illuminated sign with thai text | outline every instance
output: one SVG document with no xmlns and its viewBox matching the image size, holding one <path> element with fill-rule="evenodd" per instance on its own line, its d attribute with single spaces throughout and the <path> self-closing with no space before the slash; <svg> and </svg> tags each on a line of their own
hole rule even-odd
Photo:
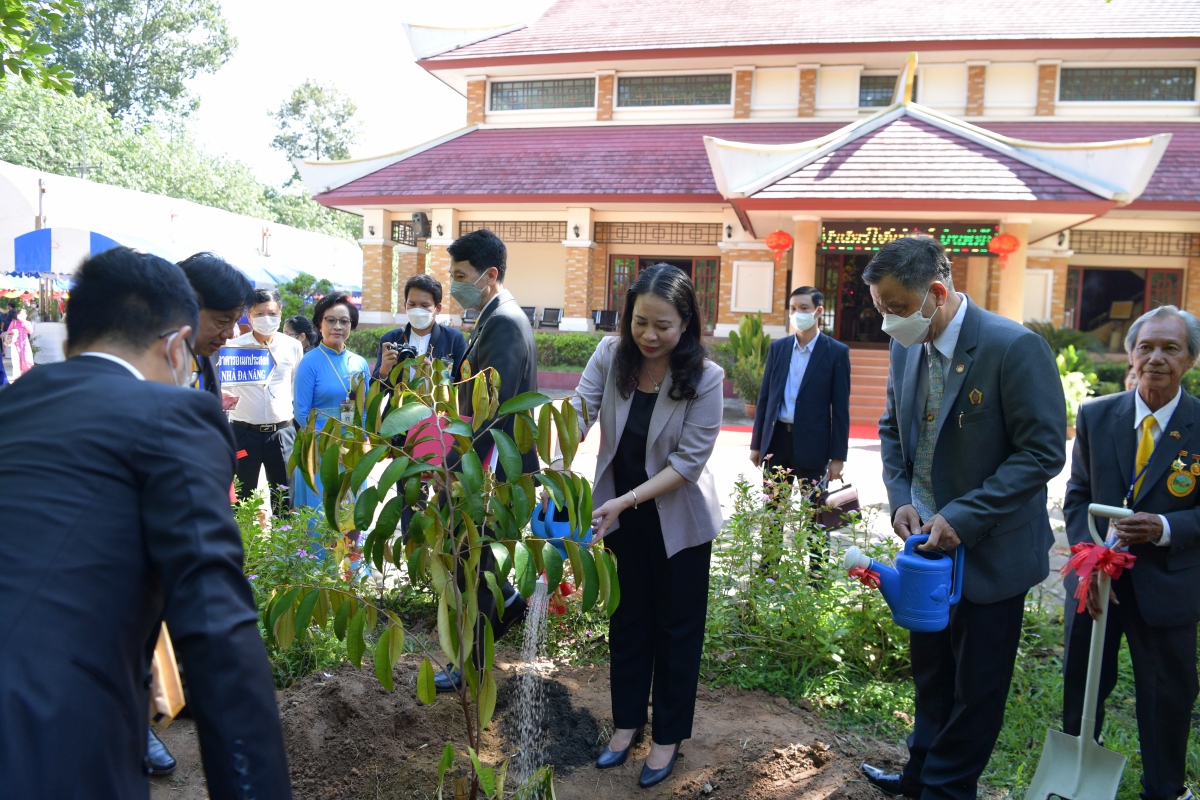
<svg viewBox="0 0 1200 800">
<path fill-rule="evenodd" d="M 906 225 L 852 223 L 831 223 L 823 226 L 820 251 L 839 252 L 876 251 L 886 244 L 899 238 L 913 236 L 930 236 L 939 240 L 948 253 L 987 253 L 988 242 L 999 232 L 996 225 L 968 225 L 956 223 L 933 223 Z"/>
</svg>

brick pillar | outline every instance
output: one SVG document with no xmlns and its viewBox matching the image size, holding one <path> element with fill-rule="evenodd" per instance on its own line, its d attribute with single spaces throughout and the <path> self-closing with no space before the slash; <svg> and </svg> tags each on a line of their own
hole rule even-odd
<svg viewBox="0 0 1200 800">
<path fill-rule="evenodd" d="M 798 117 L 811 117 L 815 115 L 815 100 L 817 80 L 817 68 L 800 68 Z"/>
<path fill-rule="evenodd" d="M 1053 274 L 1051 290 L 1051 315 L 1050 320 L 1054 326 L 1059 327 L 1064 325 L 1065 304 L 1068 272 L 1068 262 L 1066 257 L 1045 257 L 1041 259 L 1043 268 L 1051 269 Z"/>
<path fill-rule="evenodd" d="M 988 257 L 987 278 L 987 286 L 986 303 L 985 308 L 990 311 L 998 313 L 999 307 L 999 293 L 1001 273 L 1001 269 L 998 258 L 992 257 Z"/>
<path fill-rule="evenodd" d="M 966 111 L 966 116 L 980 116 L 984 114 L 984 102 L 987 66 L 983 64 L 968 64 L 968 89 Z"/>
<path fill-rule="evenodd" d="M 450 257 L 448 251 L 448 245 L 454 240 L 439 240 L 445 243 L 432 243 L 429 252 L 430 274 L 444 286 L 443 313 L 461 317 L 463 309 L 451 296 L 449 290 L 451 280 L 450 275 Z"/>
<path fill-rule="evenodd" d="M 1002 232 L 1015 236 L 1020 242 L 1019 250 L 1007 256 L 1006 263 L 1000 270 L 997 313 L 1019 323 L 1024 322 L 1024 295 L 1026 272 L 1029 222 L 1007 222 L 1001 225 Z"/>
<path fill-rule="evenodd" d="M 989 310 L 993 308 L 989 295 L 990 284 L 989 263 L 991 259 L 986 256 L 968 256 L 966 260 L 966 269 L 965 278 L 962 284 L 958 283 L 957 277 L 955 277 L 956 290 L 964 292 L 978 305 Z"/>
<path fill-rule="evenodd" d="M 754 73 L 752 69 L 736 69 L 734 73 L 734 118 L 739 119 L 748 119 L 750 115 L 753 79 Z"/>
<path fill-rule="evenodd" d="M 590 313 L 593 307 L 590 303 L 593 293 L 592 285 L 594 274 L 592 262 L 595 254 L 594 244 L 580 242 L 579 244 L 569 243 L 565 245 L 565 288 L 563 322 L 560 326 L 560 330 L 592 330 L 591 317 Z"/>
<path fill-rule="evenodd" d="M 469 80 L 467 86 L 467 125 L 481 124 L 485 121 L 486 109 L 486 79 L 478 78 Z"/>
<path fill-rule="evenodd" d="M 969 267 L 968 262 L 968 257 L 961 254 L 951 255 L 951 281 L 956 291 L 963 292 L 967 283 L 967 279 Z"/>
<path fill-rule="evenodd" d="M 385 244 L 367 244 L 362 246 L 363 256 L 362 312 L 374 312 L 391 313 L 391 295 L 393 260 L 393 246 Z"/>
<path fill-rule="evenodd" d="M 598 309 L 605 310 L 610 308 L 609 299 L 608 249 L 606 244 L 596 244 L 591 257 L 591 275 L 589 284 L 590 292 L 588 303 L 588 309 Z"/>
<path fill-rule="evenodd" d="M 1188 261 L 1188 265 L 1185 275 L 1185 294 L 1183 299 L 1184 309 L 1194 314 L 1200 315 L 1200 257 L 1191 257 Z"/>
<path fill-rule="evenodd" d="M 403 288 L 406 281 L 413 276 L 424 273 L 424 248 L 412 248 L 405 245 L 401 245 L 397 248 L 398 252 L 396 268 L 398 283 L 398 303 L 402 308 L 404 303 Z"/>
<path fill-rule="evenodd" d="M 615 73 L 597 73 L 597 121 L 611 121 L 613 117 L 615 82 Z"/>
<path fill-rule="evenodd" d="M 1054 116 L 1057 99 L 1058 73 L 1059 67 L 1057 63 L 1039 63 L 1038 68 L 1037 103 L 1036 116 Z"/>
<path fill-rule="evenodd" d="M 818 218 L 795 219 L 793 255 L 793 287 L 814 285 L 816 278 L 816 270 L 817 250 L 820 242 L 821 228 L 821 222 Z"/>
</svg>

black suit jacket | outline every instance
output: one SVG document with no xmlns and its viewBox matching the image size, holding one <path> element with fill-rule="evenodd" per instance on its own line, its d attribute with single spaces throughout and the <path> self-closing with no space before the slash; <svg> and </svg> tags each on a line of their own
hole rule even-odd
<svg viewBox="0 0 1200 800">
<path fill-rule="evenodd" d="M 456 372 L 467 349 L 466 339 L 460 331 L 435 323 L 431 332 L 429 351 L 432 357 L 450 365 L 452 372 Z M 385 344 L 406 341 L 411 329 L 410 325 L 387 332 L 381 338 L 376 363 L 372 370 L 372 376 L 386 382 L 387 376 L 379 375 Z"/>
<path fill-rule="evenodd" d="M 814 342 L 795 403 L 793 429 L 793 458 L 797 466 L 804 469 L 825 470 L 830 460 L 843 461 L 847 459 L 849 432 L 850 366 L 848 346 L 822 334 Z M 750 449 L 761 451 L 769 445 L 782 404 L 796 338 L 790 335 L 771 343 L 757 404 Z"/>
<path fill-rule="evenodd" d="M 1172 462 L 1179 457 L 1188 468 L 1196 462 L 1189 455 L 1200 454 L 1200 401 L 1184 392 L 1150 460 L 1139 495 L 1131 506 L 1134 511 L 1161 514 L 1167 519 L 1171 529 L 1170 545 L 1136 544 L 1129 551 L 1138 558 L 1130 573 L 1142 617 L 1151 626 L 1196 625 L 1200 620 L 1200 510 L 1197 506 L 1200 485 L 1183 497 L 1175 497 L 1167 488 Z M 1138 433 L 1134 428 L 1135 405 L 1134 392 L 1129 391 L 1084 402 L 1078 414 L 1071 472 L 1063 507 L 1069 543 L 1091 542 L 1086 509 L 1091 502 L 1120 507 L 1127 493 L 1136 458 Z M 1099 535 L 1107 537 L 1108 519 L 1096 519 Z M 1073 593 L 1076 584 L 1072 575 L 1068 589 Z"/>
<path fill-rule="evenodd" d="M 14 513 L 0 531 L 0 646 L 0 798 L 149 798 L 149 782 L 143 771 L 148 721 L 148 674 L 151 655 L 164 615 L 186 677 L 209 788 L 212 797 L 289 798 L 291 794 L 284 746 L 271 676 L 250 587 L 242 571 L 242 541 L 228 501 L 235 463 L 231 430 L 218 403 L 208 393 L 137 380 L 125 367 L 100 358 L 83 356 L 39 367 L 0 395 L 0 505 Z"/>
<path fill-rule="evenodd" d="M 537 364 L 536 349 L 531 324 L 510 292 L 505 291 L 484 309 L 477 321 L 464 358 L 474 374 L 490 367 L 496 370 L 500 378 L 499 395 L 500 404 L 519 394 L 537 391 Z M 478 432 L 474 448 L 484 464 L 494 446 L 490 430 Z M 526 474 L 538 470 L 538 457 L 534 448 L 522 455 L 522 469 Z M 472 415 L 470 387 L 460 387 L 459 394 L 460 414 Z M 497 428 L 509 435 L 513 435 L 514 419 L 508 416 Z M 502 465 L 497 464 L 497 477 L 506 479 Z M 455 373 L 457 380 L 461 367 L 461 362 Z"/>
</svg>

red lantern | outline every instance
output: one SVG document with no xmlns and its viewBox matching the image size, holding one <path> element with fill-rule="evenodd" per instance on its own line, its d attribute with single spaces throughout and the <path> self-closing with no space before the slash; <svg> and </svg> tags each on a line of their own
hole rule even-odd
<svg viewBox="0 0 1200 800">
<path fill-rule="evenodd" d="M 1005 233 L 997 235 L 990 240 L 988 244 L 988 251 L 999 256 L 1000 263 L 1002 268 L 1006 265 L 1007 256 L 1019 250 L 1020 248 L 1020 240 L 1014 235 Z"/>
<path fill-rule="evenodd" d="M 776 230 L 767 236 L 765 242 L 767 247 L 775 252 L 776 256 L 775 260 L 777 265 L 785 252 L 793 245 L 794 241 L 792 236 L 781 230 Z"/>
</svg>

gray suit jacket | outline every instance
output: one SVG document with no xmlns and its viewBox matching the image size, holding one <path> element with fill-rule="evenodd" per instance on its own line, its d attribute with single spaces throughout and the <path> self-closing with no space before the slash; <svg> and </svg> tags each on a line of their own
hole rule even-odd
<svg viewBox="0 0 1200 800">
<path fill-rule="evenodd" d="M 1200 620 L 1200 511 L 1197 507 L 1200 487 L 1183 497 L 1176 497 L 1166 488 L 1172 462 L 1178 457 L 1190 468 L 1195 461 L 1189 455 L 1200 450 L 1200 401 L 1184 393 L 1151 459 L 1139 495 L 1132 505 L 1132 510 L 1165 515 L 1171 528 L 1171 542 L 1166 548 L 1153 544 L 1134 545 L 1129 551 L 1138 558 L 1130 573 L 1142 617 L 1151 626 L 1196 625 Z M 1134 428 L 1134 392 L 1125 392 L 1085 402 L 1078 415 L 1071 474 L 1064 503 L 1067 533 L 1071 544 L 1093 541 L 1088 530 L 1087 507 L 1091 502 L 1120 507 L 1127 493 L 1135 462 L 1138 435 Z M 1101 536 L 1107 536 L 1108 519 L 1097 518 L 1097 529 Z M 1075 591 L 1075 576 L 1068 576 L 1069 595 Z"/>
<path fill-rule="evenodd" d="M 1021 594 L 1047 577 L 1053 537 L 1048 519 L 1046 485 L 1064 467 L 1066 432 L 1065 401 L 1055 361 L 1045 340 L 1017 323 L 978 308 L 970 299 L 944 390 L 932 468 L 932 482 L 938 509 L 967 547 L 962 596 L 974 603 L 993 603 Z M 911 503 L 913 460 L 909 438 L 915 407 L 919 370 L 928 368 L 923 344 L 904 348 L 892 342 L 886 409 L 879 423 L 884 479 L 892 511 Z"/>
<path fill-rule="evenodd" d="M 683 486 L 656 499 L 668 558 L 684 549 L 712 541 L 718 535 L 722 519 L 716 481 L 706 466 L 720 430 L 724 404 L 722 390 L 724 371 L 712 361 L 705 361 L 695 400 L 675 401 L 668 395 L 673 382 L 669 373 L 663 384 L 652 415 L 647 439 L 646 472 L 651 479 L 668 466 L 674 467 L 687 481 Z M 613 460 L 630 411 L 632 395 L 623 399 L 616 385 L 613 363 L 619 337 L 604 338 L 589 361 L 572 402 L 581 413 L 586 402 L 588 421 L 600 424 L 601 440 L 593 492 L 593 504 L 597 508 L 615 496 Z M 619 528 L 618 521 L 611 530 Z"/>
</svg>

